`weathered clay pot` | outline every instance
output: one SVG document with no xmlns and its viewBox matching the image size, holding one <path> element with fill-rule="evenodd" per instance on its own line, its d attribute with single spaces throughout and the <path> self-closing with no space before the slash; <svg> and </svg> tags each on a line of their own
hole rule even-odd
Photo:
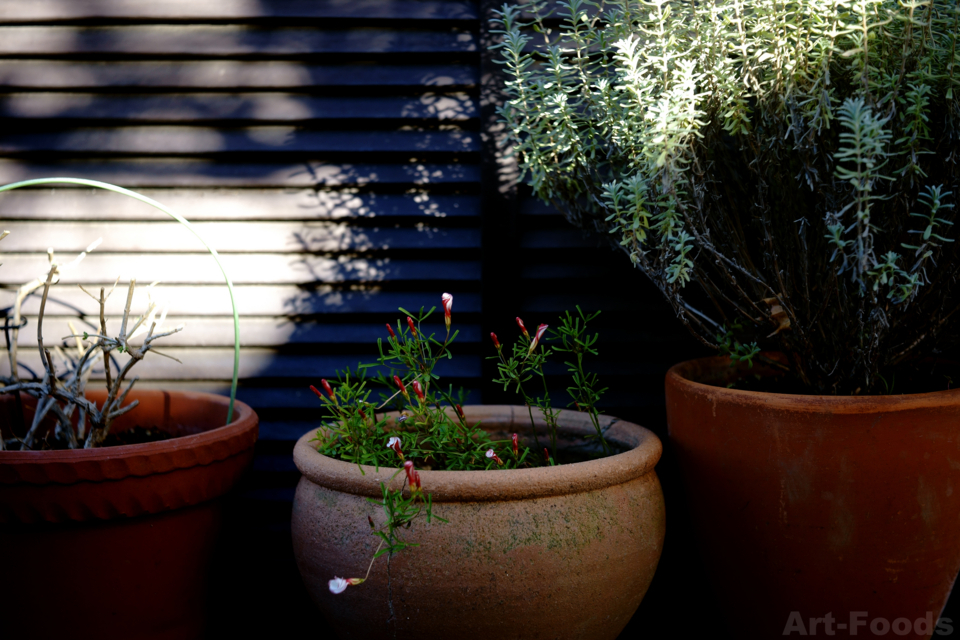
<svg viewBox="0 0 960 640">
<path fill-rule="evenodd" d="M 202 637 L 207 564 L 218 530 L 220 511 L 218 498 L 233 486 L 252 459 L 259 419 L 250 407 L 237 401 L 233 422 L 223 427 L 229 399 L 205 393 L 150 391 L 131 392 L 129 400 L 139 399 L 140 405 L 117 420 L 112 429 L 115 433 L 137 425 L 161 429 L 179 437 L 159 442 L 76 451 L 0 451 L 0 595 L 3 636 L 13 638 L 181 639 Z M 0 395 L 0 420 L 10 418 L 13 397 Z M 102 403 L 104 392 L 90 392 L 88 397 Z"/>
<path fill-rule="evenodd" d="M 707 567 L 736 638 L 768 639 L 786 634 L 872 637 L 873 633 L 929 639 L 960 568 L 960 390 L 915 395 L 850 397 L 785 395 L 723 388 L 746 370 L 732 369 L 725 357 L 684 362 L 670 369 L 665 381 L 670 440 L 678 455 Z M 822 618 L 812 634 L 811 618 Z"/>
<path fill-rule="evenodd" d="M 662 452 L 658 437 L 641 427 L 606 416 L 601 419 L 608 440 L 625 451 L 606 458 L 547 468 L 515 470 L 421 472 L 423 489 L 432 496 L 434 513 L 449 523 L 416 521 L 404 539 L 422 545 L 376 561 L 367 582 L 334 596 L 327 588 L 331 577 L 363 577 L 377 545 L 366 518 L 382 521 L 382 512 L 366 498 L 381 497 L 380 482 L 388 482 L 396 470 L 367 468 L 322 456 L 310 442 L 315 433 L 306 433 L 295 446 L 294 459 L 303 476 L 297 490 L 292 516 L 294 553 L 307 589 L 341 640 L 365 638 L 557 638 L 614 639 L 626 625 L 649 587 L 661 553 L 665 527 L 663 495 L 654 467 Z M 526 407 L 464 406 L 467 419 L 498 435 L 530 430 Z M 569 446 L 581 445 L 593 428 L 583 414 L 564 411 L 560 420 L 563 441 Z"/>
</svg>

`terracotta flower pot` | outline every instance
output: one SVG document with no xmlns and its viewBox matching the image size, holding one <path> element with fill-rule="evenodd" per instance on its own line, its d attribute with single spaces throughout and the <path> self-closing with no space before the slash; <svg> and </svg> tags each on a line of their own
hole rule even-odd
<svg viewBox="0 0 960 640">
<path fill-rule="evenodd" d="M 0 598 L 4 638 L 184 639 L 202 637 L 207 563 L 219 525 L 219 502 L 215 499 L 231 488 L 251 461 L 259 419 L 250 407 L 237 401 L 233 423 L 223 427 L 229 399 L 205 393 L 152 391 L 133 391 L 128 398 L 140 400 L 140 406 L 115 421 L 113 433 L 136 426 L 153 427 L 178 436 L 166 441 L 75 451 L 0 451 Z M 12 396 L 0 396 L 0 428 L 6 428 L 14 402 Z M 87 396 L 102 403 L 104 392 L 90 392 Z"/>
<path fill-rule="evenodd" d="M 293 506 L 293 542 L 296 559 L 307 590 L 342 640 L 358 638 L 551 638 L 614 639 L 626 625 L 649 587 L 661 553 L 665 525 L 663 495 L 654 467 L 662 452 L 658 437 L 641 427 L 606 416 L 601 418 L 607 439 L 625 452 L 605 458 L 548 468 L 480 471 L 421 471 L 423 489 L 432 495 L 435 514 L 450 521 L 446 523 L 416 521 L 404 539 L 422 545 L 376 561 L 367 582 L 334 596 L 327 587 L 331 577 L 363 577 L 378 543 L 367 523 L 368 515 L 381 522 L 383 512 L 365 498 L 381 496 L 379 481 L 387 482 L 396 470 L 364 467 L 318 455 L 309 432 L 298 441 L 293 456 L 302 474 Z M 499 437 L 530 430 L 525 407 L 464 406 L 465 416 Z M 582 445 L 593 428 L 583 414 L 564 411 L 560 420 L 562 441 L 568 446 Z"/>
<path fill-rule="evenodd" d="M 666 396 L 670 439 L 677 453 L 709 573 L 736 637 L 765 639 L 793 635 L 871 636 L 886 633 L 897 637 L 930 638 L 960 567 L 960 390 L 912 395 L 842 397 L 786 395 L 723 388 L 738 374 L 724 357 L 679 363 L 666 374 Z M 820 620 L 811 634 L 811 618 Z"/>
</svg>

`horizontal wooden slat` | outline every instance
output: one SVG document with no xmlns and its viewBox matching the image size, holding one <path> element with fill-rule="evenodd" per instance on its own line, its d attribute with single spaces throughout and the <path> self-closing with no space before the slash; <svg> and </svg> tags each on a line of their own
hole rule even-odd
<svg viewBox="0 0 960 640">
<path fill-rule="evenodd" d="M 553 260 L 549 261 L 544 261 L 523 266 L 520 270 L 521 276 L 526 279 L 535 280 L 556 280 L 602 278 L 611 271 L 609 264 L 602 264 L 599 259 L 593 263 L 565 263 Z M 626 254 L 622 254 L 622 266 L 625 271 L 630 269 L 629 261 Z M 609 256 L 597 256 L 604 258 Z"/>
<path fill-rule="evenodd" d="M 479 197 L 466 195 L 440 195 L 428 193 L 394 194 L 361 193 L 354 190 L 320 191 L 308 189 L 274 190 L 239 189 L 227 190 L 202 190 L 182 189 L 166 190 L 146 189 L 139 193 L 156 200 L 191 221 L 208 220 L 337 220 L 346 218 L 413 217 L 437 218 L 479 216 Z M 167 215 L 142 202 L 106 191 L 69 188 L 32 188 L 0 193 L 0 219 L 59 220 L 140 220 L 169 221 Z M 7 245 L 0 243 L 0 254 Z"/>
<path fill-rule="evenodd" d="M 407 164 L 336 163 L 313 160 L 285 163 L 229 163 L 185 158 L 177 159 L 79 160 L 45 164 L 11 160 L 0 160 L 0 182 L 5 183 L 29 179 L 58 176 L 70 176 L 104 181 L 135 189 L 139 187 L 283 187 L 287 188 L 383 185 L 416 185 L 479 183 L 479 166 L 474 164 L 411 163 Z"/>
<path fill-rule="evenodd" d="M 296 56 L 310 54 L 458 53 L 477 51 L 476 37 L 471 32 L 455 29 L 419 30 L 372 28 L 333 30 L 294 27 L 280 28 L 262 28 L 233 25 L 132 25 L 115 27 L 35 26 L 0 27 L 0 55 L 34 56 L 39 55 L 59 56 L 85 54 L 107 54 L 202 57 L 271 56 Z"/>
<path fill-rule="evenodd" d="M 376 363 L 375 351 L 344 355 L 293 355 L 266 348 L 243 348 L 241 352 L 240 377 L 247 379 L 260 377 L 313 379 L 317 375 L 325 375 L 350 368 L 355 371 L 358 363 Z M 161 346 L 158 340 L 155 349 L 179 359 L 180 363 L 157 354 L 150 355 L 134 367 L 133 372 L 145 380 L 212 380 L 229 379 L 233 369 L 233 350 L 224 348 L 190 348 Z M 464 378 L 480 376 L 480 357 L 462 356 L 439 360 L 436 369 L 439 376 Z M 591 371 L 602 377 L 611 378 L 639 373 L 632 362 L 619 362 L 606 359 L 593 365 Z M 18 363 L 36 373 L 42 367 L 39 353 L 30 348 L 18 352 Z M 562 364 L 548 364 L 548 375 L 563 378 L 564 369 Z M 5 349 L 0 349 L 0 372 L 9 372 L 9 359 Z M 126 355 L 116 354 L 115 362 L 122 366 L 129 360 Z M 94 367 L 92 380 L 102 379 L 102 367 Z M 387 373 L 387 368 L 373 367 L 367 371 L 374 376 L 379 371 Z M 54 362 L 62 369 L 64 364 L 59 360 Z M 659 370 L 651 365 L 651 371 Z"/>
<path fill-rule="evenodd" d="M 111 128 L 92 128 L 7 134 L 0 139 L 0 153 L 5 154 L 57 152 L 172 156 L 177 155 L 252 153 L 352 153 L 385 152 L 422 153 L 437 152 L 475 152 L 479 150 L 479 136 L 473 133 L 458 131 L 316 131 L 280 126 L 268 126 L 233 129 L 176 126 L 126 126 Z"/>
<path fill-rule="evenodd" d="M 604 243 L 604 239 L 596 234 L 587 235 L 582 231 L 574 228 L 567 224 L 566 228 L 556 229 L 539 229 L 522 233 L 520 237 L 520 246 L 524 249 L 559 249 L 582 248 L 595 248 L 609 246 Z"/>
<path fill-rule="evenodd" d="M 443 280 L 474 280 L 479 278 L 479 260 L 405 260 L 386 258 L 364 258 L 342 259 L 309 255 L 248 253 L 222 255 L 221 260 L 234 283 L 266 284 L 305 283 L 379 283 L 392 281 Z M 86 258 L 82 266 L 64 273 L 60 280 L 65 284 L 101 283 L 111 274 L 135 278 L 144 283 L 159 281 L 174 283 L 218 283 L 224 281 L 221 273 L 209 255 L 179 255 L 175 257 L 152 255 L 92 254 Z M 27 282 L 46 270 L 46 256 L 6 254 L 0 269 L 0 284 L 16 284 Z"/>
<path fill-rule="evenodd" d="M 329 417 L 329 412 L 324 409 L 318 399 L 309 389 L 309 384 L 314 384 L 322 377 L 334 377 L 335 371 L 318 371 L 300 380 L 291 380 L 286 386 L 256 386 L 255 381 L 241 381 L 238 389 L 237 398 L 258 410 L 270 409 L 295 410 L 304 418 L 316 417 L 314 421 L 297 434 L 297 438 L 308 430 L 316 428 L 321 422 Z M 174 391 L 196 391 L 228 396 L 230 391 L 230 381 L 165 381 L 143 380 L 137 383 L 137 388 L 159 388 Z M 480 395 L 476 389 L 467 388 L 471 403 L 480 403 Z M 379 399 L 381 387 L 377 386 L 373 388 L 372 399 Z M 103 386 L 97 382 L 97 388 Z M 446 384 L 447 379 L 440 382 Z M 350 368 L 355 368 L 356 362 Z"/>
<path fill-rule="evenodd" d="M 145 380 L 210 380 L 229 379 L 232 373 L 234 356 L 232 349 L 216 348 L 203 349 L 159 346 L 159 340 L 155 348 L 178 359 L 183 363 L 155 354 L 146 358 L 133 368 L 133 374 Z M 265 377 L 276 378 L 297 378 L 314 380 L 318 372 L 334 372 L 350 368 L 354 370 L 359 362 L 376 362 L 369 354 L 341 355 L 292 355 L 261 348 L 247 348 L 242 350 L 240 361 L 240 377 L 245 378 Z M 452 377 L 477 377 L 480 373 L 480 358 L 463 358 L 440 360 L 436 369 L 438 375 Z M 43 371 L 39 354 L 30 349 L 20 354 L 18 359 L 21 365 L 34 372 Z M 0 349 L 0 372 L 9 372 L 8 354 L 5 349 Z M 127 356 L 120 355 L 117 359 L 121 366 L 126 362 Z M 91 378 L 96 381 L 99 377 L 95 368 Z"/>
<path fill-rule="evenodd" d="M 560 213 L 557 209 L 537 198 L 533 197 L 522 197 L 518 199 L 518 212 L 523 216 L 550 216 L 561 217 Z"/>
<path fill-rule="evenodd" d="M 394 315 L 378 314 L 384 322 L 374 321 L 367 323 L 330 323 L 307 320 L 296 321 L 285 317 L 241 317 L 241 345 L 245 347 L 279 347 L 289 344 L 303 345 L 308 344 L 337 345 L 346 344 L 363 345 L 375 350 L 378 338 L 385 340 L 389 337 L 384 325 L 386 321 L 394 322 Z M 233 347 L 233 320 L 226 317 L 185 317 L 168 315 L 164 328 L 171 329 L 182 323 L 184 330 L 162 339 L 164 346 L 193 347 Z M 60 339 L 70 335 L 68 320 L 80 332 L 94 333 L 101 331 L 97 315 L 84 318 L 48 315 L 44 321 L 46 347 L 60 343 Z M 480 325 L 457 322 L 455 328 L 459 333 L 453 345 L 475 344 L 480 341 Z M 27 316 L 31 329 L 19 332 L 18 343 L 23 348 L 36 348 L 36 316 Z M 442 321 L 439 325 L 423 325 L 421 329 L 425 335 L 435 334 L 441 340 L 445 334 L 442 317 L 438 314 L 433 317 Z M 119 331 L 122 316 L 106 317 L 108 330 L 115 334 Z M 91 300 L 87 307 L 93 312 L 97 305 Z"/>
<path fill-rule="evenodd" d="M 167 88 L 235 91 L 247 89 L 305 89 L 313 87 L 472 87 L 479 83 L 478 68 L 468 65 L 439 63 L 434 65 L 358 64 L 312 64 L 303 62 L 222 60 L 204 61 L 77 61 L 13 59 L 0 61 L 0 87 L 52 89 Z"/>
<path fill-rule="evenodd" d="M 533 293 L 521 299 L 520 310 L 531 317 L 536 313 L 553 314 L 562 309 L 572 309 L 577 305 L 586 310 L 599 310 L 606 312 L 629 310 L 636 310 L 636 300 L 628 295 L 620 295 L 612 296 L 602 291 L 597 292 L 589 290 L 579 291 L 574 295 L 568 290 L 561 293 Z M 660 311 L 664 303 L 657 299 L 653 305 Z M 609 275 L 610 271 L 606 269 L 603 274 Z"/>
<path fill-rule="evenodd" d="M 479 229 L 446 229 L 424 225 L 413 228 L 358 228 L 345 223 L 225 222 L 199 223 L 193 226 L 219 253 L 248 252 L 253 247 L 259 252 L 322 252 L 415 249 L 480 248 Z M 157 252 L 180 253 L 202 251 L 202 245 L 186 228 L 175 222 L 10 222 L 2 225 L 12 233 L 0 243 L 0 254 L 14 252 L 42 252 L 52 246 L 62 255 L 83 251 L 94 239 L 103 238 L 97 252 Z"/>
<path fill-rule="evenodd" d="M 435 20 L 468 20 L 477 18 L 477 10 L 474 2 L 459 0 L 432 1 L 426 0 L 314 0 L 271 0 L 267 2 L 253 2 L 247 0 L 130 0 L 33 0 L 29 2 L 7 2 L 0 4 L 0 22 L 8 23 L 51 22 L 104 19 L 175 21 L 188 20 L 196 21 L 225 20 L 247 21 L 265 18 L 341 18 Z"/>
<path fill-rule="evenodd" d="M 141 121 L 173 123 L 233 120 L 266 121 L 299 121 L 338 119 L 421 119 L 444 121 L 462 121 L 477 117 L 477 109 L 473 99 L 463 93 L 440 94 L 428 93 L 418 96 L 390 97 L 324 97 L 278 93 L 236 94 L 114 95 L 57 93 L 18 93 L 0 97 L 0 117 L 34 120 L 44 119 L 117 120 L 134 123 Z"/>
<path fill-rule="evenodd" d="M 375 314 L 386 322 L 399 319 L 399 306 L 412 311 L 440 306 L 440 296 L 444 291 L 428 285 L 413 291 L 383 291 L 373 288 L 342 289 L 330 286 L 307 288 L 290 285 L 239 285 L 235 287 L 235 300 L 241 316 L 294 316 L 318 314 Z M 171 315 L 184 316 L 226 316 L 232 313 L 227 288 L 221 283 L 214 285 L 180 285 L 160 284 L 157 289 L 157 300 L 164 300 Z M 47 304 L 47 313 L 58 315 L 81 313 L 97 314 L 98 305 L 76 286 L 61 284 L 52 288 Z M 449 286 L 447 290 L 455 296 L 455 312 L 475 313 L 480 311 L 480 297 L 468 287 Z M 125 300 L 124 291 L 113 293 L 106 303 L 106 312 L 111 315 L 122 315 Z M 34 294 L 25 300 L 23 307 L 24 314 L 37 315 L 41 296 Z M 0 309 L 9 308 L 13 303 L 15 294 L 12 286 L 0 290 Z M 134 311 L 146 308 L 146 295 L 141 287 L 137 293 Z M 113 285 L 116 275 L 107 282 L 94 283 L 94 287 Z M 0 276 L 7 268 L 0 264 Z"/>
</svg>

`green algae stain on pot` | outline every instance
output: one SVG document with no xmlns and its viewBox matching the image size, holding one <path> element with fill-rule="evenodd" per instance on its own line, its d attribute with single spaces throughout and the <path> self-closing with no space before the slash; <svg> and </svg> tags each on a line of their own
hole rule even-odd
<svg viewBox="0 0 960 640">
<path fill-rule="evenodd" d="M 488 505 L 458 505 L 469 510 L 469 517 L 461 511 L 459 516 L 480 524 L 465 529 L 460 542 L 461 551 L 466 557 L 481 558 L 490 563 L 500 563 L 506 555 L 518 550 L 537 550 L 554 553 L 576 554 L 588 547 L 601 544 L 611 533 L 618 534 L 626 529 L 618 515 L 617 502 L 601 492 L 578 493 L 573 501 L 568 496 L 526 501 L 522 507 L 509 503 L 492 503 Z"/>
</svg>

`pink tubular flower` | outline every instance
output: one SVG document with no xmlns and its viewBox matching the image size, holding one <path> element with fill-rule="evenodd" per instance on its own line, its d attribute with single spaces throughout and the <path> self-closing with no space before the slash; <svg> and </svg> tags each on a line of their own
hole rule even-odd
<svg viewBox="0 0 960 640">
<path fill-rule="evenodd" d="M 444 311 L 444 318 L 446 327 L 449 331 L 451 324 L 452 310 L 453 296 L 448 293 L 442 293 L 442 303 Z"/>
<path fill-rule="evenodd" d="M 386 327 L 392 339 L 396 339 L 396 336 L 394 331 L 389 323 L 386 323 Z"/>
<path fill-rule="evenodd" d="M 516 317 L 516 321 L 524 336 L 529 337 L 529 335 L 526 329 L 522 320 L 518 317 Z"/>
<path fill-rule="evenodd" d="M 518 455 L 519 444 L 518 443 L 518 434 L 514 433 L 511 437 L 512 443 L 512 447 L 514 455 Z"/>
<path fill-rule="evenodd" d="M 531 342 L 529 350 L 528 355 L 532 353 L 534 349 L 538 346 L 539 341 L 549 326 L 545 324 L 540 324 L 536 332 L 535 336 Z"/>
<path fill-rule="evenodd" d="M 491 332 L 490 335 L 491 338 L 495 347 L 498 351 L 501 349 L 501 344 L 500 344 L 496 335 L 494 332 Z"/>
<path fill-rule="evenodd" d="M 490 459 L 492 459 L 496 461 L 498 465 L 502 465 L 503 462 L 496 454 L 493 448 L 486 450 L 485 456 Z"/>
<path fill-rule="evenodd" d="M 409 400 L 409 396 L 406 388 L 399 376 L 395 375 L 393 379 L 395 383 L 401 392 L 407 400 Z"/>
<path fill-rule="evenodd" d="M 425 396 L 421 385 L 418 380 L 414 380 L 411 385 L 418 399 L 421 403 L 425 402 Z"/>
<path fill-rule="evenodd" d="M 330 591 L 334 594 L 339 594 L 346 590 L 347 586 L 353 586 L 358 585 L 364 582 L 364 578 L 351 578 L 345 579 L 340 577 L 336 577 L 328 582 L 328 586 Z"/>
<path fill-rule="evenodd" d="M 402 461 L 404 459 L 404 455 L 401 448 L 401 439 L 396 436 L 390 437 L 386 446 L 390 449 L 394 450 Z"/>
<path fill-rule="evenodd" d="M 414 337 L 416 337 L 417 333 L 413 319 L 409 316 L 407 318 L 407 322 L 408 326 Z"/>
</svg>

